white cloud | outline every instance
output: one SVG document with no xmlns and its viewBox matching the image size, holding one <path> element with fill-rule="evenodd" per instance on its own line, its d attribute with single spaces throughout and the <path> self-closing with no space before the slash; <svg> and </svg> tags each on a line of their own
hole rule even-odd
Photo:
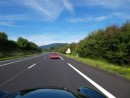
<svg viewBox="0 0 130 98">
<path fill-rule="evenodd" d="M 24 15 L 0 15 L 0 24 L 1 26 L 14 27 L 18 27 L 18 25 L 16 25 L 16 21 L 27 20 L 28 18 Z"/>
<path fill-rule="evenodd" d="M 130 6 L 130 0 L 76 0 L 76 3 L 75 0 L 71 0 L 75 5 L 76 6 L 98 6 L 111 9 L 115 10 L 116 9 L 124 9 L 125 8 L 130 9 L 129 4 Z"/>
<path fill-rule="evenodd" d="M 43 17 L 43 20 L 54 20 L 58 18 L 61 13 L 62 13 L 64 9 L 68 10 L 69 12 L 73 12 L 74 10 L 73 6 L 70 1 L 71 0 L 18 0 L 20 1 L 14 0 L 9 0 L 8 2 L 6 1 L 0 1 L 0 6 L 2 6 L 7 7 L 7 6 L 24 8 L 26 11 L 24 12 L 30 16 L 30 17 L 34 16 L 35 17 L 39 16 L 37 17 Z"/>
<path fill-rule="evenodd" d="M 121 2 L 122 0 L 88 0 L 89 2 L 93 2 L 94 5 L 99 5 L 99 6 L 102 6 L 107 8 L 117 8 L 121 6 Z M 123 1 L 124 1 L 124 0 Z"/>
<path fill-rule="evenodd" d="M 67 0 L 62 0 L 66 9 L 70 11 L 73 11 L 74 9 L 71 3 Z"/>
<path fill-rule="evenodd" d="M 71 4 L 68 0 L 36 0 L 38 1 L 34 0 L 24 0 L 24 5 L 31 8 L 33 10 L 37 13 L 38 12 L 42 14 L 40 15 L 44 16 L 45 21 L 46 20 L 53 20 L 57 19 L 64 9 L 67 9 L 69 11 L 73 11 L 73 8 Z"/>
<path fill-rule="evenodd" d="M 113 9 L 114 11 L 117 10 L 122 9 L 120 10 L 124 9 L 128 9 L 130 10 L 129 4 L 130 6 L 130 0 L 18 0 L 20 1 L 14 0 L 9 0 L 9 2 L 4 1 L 0 1 L 0 5 L 2 6 L 3 5 L 8 5 L 13 3 L 14 6 L 18 5 L 19 6 L 20 4 L 20 7 L 23 7 L 28 10 L 24 13 L 29 12 L 29 14 L 33 14 L 28 16 L 30 16 L 30 17 L 34 16 L 39 17 L 43 17 L 43 20 L 54 20 L 58 18 L 63 11 L 65 9 L 69 11 L 70 12 L 74 12 L 75 7 L 100 7 L 104 8 Z M 79 20 L 80 22 L 80 19 Z"/>
<path fill-rule="evenodd" d="M 4 21 L 0 21 L 0 26 L 6 26 L 11 27 L 15 27 L 14 23 L 12 22 Z"/>
<path fill-rule="evenodd" d="M 98 22 L 103 21 L 107 19 L 111 18 L 111 16 L 101 16 L 94 19 L 94 20 Z"/>
<path fill-rule="evenodd" d="M 29 1 L 26 0 L 26 4 L 34 9 L 35 9 L 41 12 L 45 15 L 51 17 L 52 17 L 51 13 L 48 11 L 43 7 L 42 6 L 41 4 L 33 0 L 27 0 Z"/>
<path fill-rule="evenodd" d="M 87 17 L 83 18 L 77 17 L 75 18 L 69 18 L 68 17 L 67 22 L 77 23 L 78 22 L 87 22 L 93 19 L 92 17 Z"/>
<path fill-rule="evenodd" d="M 110 16 L 103 16 L 97 17 L 90 16 L 86 17 L 82 17 L 70 18 L 67 19 L 67 22 L 73 23 L 86 22 L 93 21 L 98 22 L 103 21 L 107 19 L 110 19 L 112 17 Z"/>
<path fill-rule="evenodd" d="M 8 21 L 6 20 L 11 21 L 23 20 L 27 19 L 27 16 L 23 15 L 0 15 L 0 22 L 1 20 L 3 21 L 5 21 L 3 20 Z"/>
<path fill-rule="evenodd" d="M 115 12 L 113 13 L 112 14 L 112 15 L 117 17 L 126 19 L 130 19 L 130 14 L 129 13 L 119 12 Z"/>
</svg>

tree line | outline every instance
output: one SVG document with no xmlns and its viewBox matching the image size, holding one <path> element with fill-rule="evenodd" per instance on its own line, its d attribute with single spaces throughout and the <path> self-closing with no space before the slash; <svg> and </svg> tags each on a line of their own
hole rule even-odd
<svg viewBox="0 0 130 98">
<path fill-rule="evenodd" d="M 4 32 L 0 32 L 0 57 L 4 57 L 9 55 L 8 54 L 12 52 L 17 52 L 15 51 L 20 52 L 25 52 L 26 50 L 26 54 L 28 52 L 29 53 L 34 52 L 34 53 L 43 51 L 35 44 L 36 43 L 31 42 L 24 38 L 20 37 L 18 38 L 16 42 L 12 40 L 9 40 L 7 34 Z"/>
<path fill-rule="evenodd" d="M 114 63 L 120 65 L 130 65 L 130 22 L 128 21 L 126 22 L 120 26 L 116 25 L 107 26 L 105 29 L 100 29 L 96 31 L 89 33 L 89 35 L 84 38 L 84 39 L 77 43 L 72 43 L 65 46 L 61 48 L 57 49 L 54 49 L 58 52 L 65 53 L 65 52 L 69 47 L 72 51 L 72 54 L 74 54 L 78 53 L 80 57 L 96 59 L 104 59 L 109 62 L 112 63 Z"/>
</svg>

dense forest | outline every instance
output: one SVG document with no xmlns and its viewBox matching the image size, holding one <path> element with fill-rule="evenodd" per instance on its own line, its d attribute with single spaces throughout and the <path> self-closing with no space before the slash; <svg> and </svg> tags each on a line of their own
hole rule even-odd
<svg viewBox="0 0 130 98">
<path fill-rule="evenodd" d="M 16 42 L 12 40 L 9 40 L 7 34 L 4 32 L 0 32 L 0 57 L 7 57 L 15 55 L 19 55 L 30 54 L 37 53 L 41 52 L 41 50 L 35 43 L 28 41 L 28 40 L 21 37 L 18 38 Z"/>
<path fill-rule="evenodd" d="M 80 57 L 96 59 L 103 59 L 111 63 L 114 63 L 120 65 L 130 65 L 130 22 L 127 21 L 127 22 L 120 26 L 116 25 L 107 26 L 105 29 L 100 29 L 96 31 L 89 33 L 90 34 L 78 43 L 72 43 L 65 46 L 59 49 L 56 49 L 54 50 L 62 53 L 66 53 L 65 52 L 69 47 L 72 51 L 72 54 L 74 54 L 78 53 Z"/>
</svg>

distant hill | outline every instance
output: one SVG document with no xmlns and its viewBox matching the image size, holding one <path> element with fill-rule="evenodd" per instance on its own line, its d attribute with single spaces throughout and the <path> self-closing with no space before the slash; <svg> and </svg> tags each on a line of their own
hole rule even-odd
<svg viewBox="0 0 130 98">
<path fill-rule="evenodd" d="M 57 48 L 58 47 L 62 47 L 66 45 L 68 43 L 54 43 L 52 44 L 40 46 L 40 48 L 47 50 L 51 48 L 52 47 Z"/>
</svg>

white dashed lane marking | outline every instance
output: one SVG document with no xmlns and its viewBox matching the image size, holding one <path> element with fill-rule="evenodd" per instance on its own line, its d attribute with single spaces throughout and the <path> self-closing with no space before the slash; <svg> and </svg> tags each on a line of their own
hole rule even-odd
<svg viewBox="0 0 130 98">
<path fill-rule="evenodd" d="M 2 86 L 7 83 L 9 82 L 23 73 L 29 69 L 35 66 L 37 64 L 34 64 L 32 65 L 26 69 L 17 74 L 8 80 L 1 84 L 0 85 L 1 86 Z"/>
<path fill-rule="evenodd" d="M 30 66 L 27 68 L 29 69 L 35 66 L 37 64 L 34 64 Z"/>
</svg>

